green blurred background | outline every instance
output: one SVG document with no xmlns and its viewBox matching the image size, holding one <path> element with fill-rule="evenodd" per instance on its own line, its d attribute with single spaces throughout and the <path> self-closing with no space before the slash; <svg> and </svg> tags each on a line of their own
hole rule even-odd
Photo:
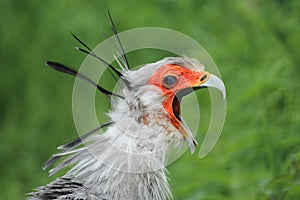
<svg viewBox="0 0 300 200">
<path fill-rule="evenodd" d="M 138 27 L 150 26 L 170 28 L 189 35 L 203 45 L 215 61 L 221 72 L 227 87 L 227 117 L 223 133 L 217 145 L 209 156 L 200 160 L 197 156 L 187 153 L 170 167 L 170 182 L 176 199 L 291 199 L 300 199 L 300 111 L 300 1 L 233 1 L 202 1 L 177 1 L 173 0 L 153 1 L 140 1 L 136 0 L 113 2 L 105 2 L 98 0 L 55 0 L 33 1 L 1 0 L 0 5 L 1 34 L 0 41 L 1 48 L 0 61 L 1 65 L 0 126 L 0 199 L 24 199 L 25 194 L 37 186 L 45 184 L 56 177 L 48 177 L 47 171 L 42 171 L 41 166 L 55 151 L 55 147 L 77 136 L 72 116 L 72 88 L 74 79 L 57 73 L 43 66 L 46 60 L 55 60 L 78 67 L 86 56 L 73 50 L 78 44 L 70 35 L 71 30 L 94 48 L 104 39 L 99 32 L 111 33 L 107 15 L 107 7 L 111 10 L 114 19 L 120 31 Z M 150 59 L 140 56 L 131 56 L 129 61 L 139 63 Z"/>
</svg>

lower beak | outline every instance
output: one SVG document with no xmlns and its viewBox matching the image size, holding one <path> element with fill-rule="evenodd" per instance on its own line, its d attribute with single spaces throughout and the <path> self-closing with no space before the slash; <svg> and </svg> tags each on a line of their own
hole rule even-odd
<svg viewBox="0 0 300 200">
<path fill-rule="evenodd" d="M 218 89 L 222 94 L 224 101 L 226 97 L 226 90 L 224 84 L 220 78 L 215 75 L 205 72 L 208 76 L 207 80 L 203 83 L 203 82 L 198 85 L 196 85 L 192 86 L 193 90 L 201 89 L 202 88 L 206 88 L 210 87 Z M 195 149 L 196 146 L 198 145 L 192 133 L 189 128 L 185 122 L 182 117 L 180 117 L 181 125 L 181 130 L 185 138 L 188 142 L 188 143 L 190 150 L 191 153 L 194 153 Z"/>
</svg>

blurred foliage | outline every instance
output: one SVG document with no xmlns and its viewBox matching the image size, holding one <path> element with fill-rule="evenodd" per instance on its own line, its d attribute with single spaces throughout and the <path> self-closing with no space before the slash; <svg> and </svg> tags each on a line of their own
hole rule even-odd
<svg viewBox="0 0 300 200">
<path fill-rule="evenodd" d="M 255 0 L 243 1 L 236 0 L 224 1 L 220 0 L 212 1 L 205 0 L 183 1 L 168 0 L 156 1 L 140 1 L 134 0 L 114 2 L 103 2 L 99 0 L 75 0 L 71 1 L 63 0 L 28 1 L 4 0 L 0 2 L 1 35 L 0 39 L 1 87 L 0 104 L 1 118 L 0 133 L 0 199 L 21 199 L 36 186 L 44 184 L 54 179 L 41 170 L 42 163 L 52 154 L 56 152 L 55 147 L 76 137 L 71 104 L 73 79 L 44 67 L 45 60 L 55 60 L 78 67 L 86 56 L 71 49 L 78 45 L 69 34 L 71 30 L 93 47 L 102 41 L 101 31 L 110 34 L 107 13 L 109 7 L 120 31 L 138 27 L 149 26 L 164 27 L 176 30 L 189 35 L 203 45 L 217 64 L 226 84 L 228 93 L 227 118 L 223 133 L 218 143 L 210 155 L 201 160 L 195 155 L 187 153 L 169 167 L 171 184 L 176 199 L 249 199 L 292 200 L 300 198 L 300 92 L 300 35 L 300 1 L 295 0 L 287 1 L 259 1 Z M 130 62 L 139 63 L 148 60 L 147 55 L 130 56 Z"/>
</svg>

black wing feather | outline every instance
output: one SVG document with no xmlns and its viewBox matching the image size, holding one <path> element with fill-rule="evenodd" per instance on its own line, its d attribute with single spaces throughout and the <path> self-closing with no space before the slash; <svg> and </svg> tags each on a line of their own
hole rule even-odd
<svg viewBox="0 0 300 200">
<path fill-rule="evenodd" d="M 97 127 L 96 128 L 73 140 L 65 144 L 58 147 L 58 149 L 62 150 L 62 152 L 54 155 L 48 160 L 44 163 L 43 168 L 43 170 L 47 169 L 48 167 L 52 165 L 58 160 L 62 157 L 64 156 L 73 149 L 78 146 L 85 140 L 94 133 L 99 130 L 106 127 L 111 125 L 115 123 L 113 122 L 109 122 Z"/>
</svg>

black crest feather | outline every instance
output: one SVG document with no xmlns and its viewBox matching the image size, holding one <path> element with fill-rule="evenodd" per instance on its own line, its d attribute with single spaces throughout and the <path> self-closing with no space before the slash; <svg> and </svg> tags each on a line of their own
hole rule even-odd
<svg viewBox="0 0 300 200">
<path fill-rule="evenodd" d="M 81 79 L 86 81 L 95 87 L 101 92 L 107 96 L 113 96 L 124 99 L 124 97 L 122 96 L 109 91 L 100 86 L 96 83 L 90 79 L 86 76 L 82 74 L 71 68 L 59 63 L 50 61 L 47 61 L 46 64 L 46 66 L 48 66 L 54 69 L 63 73 L 69 74 L 73 76 L 75 76 Z"/>
</svg>

